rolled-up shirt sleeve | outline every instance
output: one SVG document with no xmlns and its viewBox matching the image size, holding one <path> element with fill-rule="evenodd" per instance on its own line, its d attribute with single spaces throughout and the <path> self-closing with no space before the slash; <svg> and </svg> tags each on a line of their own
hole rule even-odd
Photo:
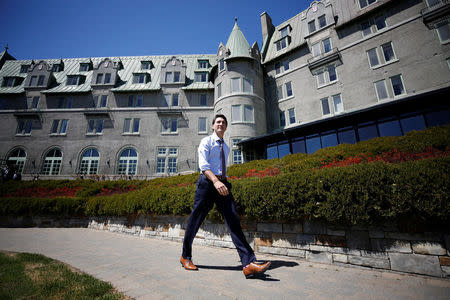
<svg viewBox="0 0 450 300">
<path fill-rule="evenodd" d="M 199 166 L 200 171 L 202 171 L 211 170 L 212 168 L 210 163 L 209 162 L 209 157 L 210 151 L 207 139 L 203 139 L 200 144 L 198 148 Z"/>
</svg>

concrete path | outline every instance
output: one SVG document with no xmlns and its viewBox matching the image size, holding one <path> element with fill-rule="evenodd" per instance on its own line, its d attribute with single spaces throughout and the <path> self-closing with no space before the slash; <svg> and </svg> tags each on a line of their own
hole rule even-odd
<svg viewBox="0 0 450 300">
<path fill-rule="evenodd" d="M 71 265 L 102 280 L 110 282 L 122 292 L 137 299 L 332 299 L 450 299 L 450 280 L 410 275 L 406 275 L 374 270 L 314 263 L 273 256 L 257 256 L 262 260 L 272 260 L 272 266 L 262 278 L 246 280 L 242 273 L 237 253 L 234 249 L 223 249 L 194 245 L 194 261 L 201 269 L 196 272 L 184 270 L 179 263 L 182 244 L 168 241 L 136 237 L 89 229 L 29 228 L 10 229 L 0 227 L 0 250 L 21 252 L 40 253 Z"/>
</svg>

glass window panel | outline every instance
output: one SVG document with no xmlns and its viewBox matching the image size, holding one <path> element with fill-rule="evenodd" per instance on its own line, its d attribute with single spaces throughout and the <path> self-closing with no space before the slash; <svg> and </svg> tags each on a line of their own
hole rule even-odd
<svg viewBox="0 0 450 300">
<path fill-rule="evenodd" d="M 127 118 L 124 121 L 124 125 L 123 132 L 130 132 L 131 130 L 130 131 L 131 127 L 131 119 Z"/>
<path fill-rule="evenodd" d="M 202 106 L 206 106 L 207 104 L 207 95 L 205 94 L 200 94 L 200 105 Z"/>
<path fill-rule="evenodd" d="M 343 112 L 343 103 L 342 103 L 340 94 L 336 95 L 333 95 L 334 112 L 336 113 Z"/>
<path fill-rule="evenodd" d="M 281 158 L 289 154 L 290 154 L 289 143 L 283 143 L 278 145 L 278 150 L 279 158 Z"/>
<path fill-rule="evenodd" d="M 421 130 L 426 128 L 425 120 L 423 116 L 424 115 L 417 115 L 415 116 L 405 117 L 400 120 L 401 125 L 404 133 L 406 133 L 413 130 Z"/>
<path fill-rule="evenodd" d="M 388 97 L 387 89 L 386 87 L 385 80 L 380 80 L 382 81 L 375 82 L 375 86 L 377 94 L 378 99 L 380 100 L 387 99 Z"/>
<path fill-rule="evenodd" d="M 437 111 L 428 113 L 425 115 L 428 125 L 428 126 L 432 127 L 431 126 L 445 125 L 450 123 L 450 111 L 448 110 L 445 110 L 441 111 Z"/>
<path fill-rule="evenodd" d="M 25 126 L 25 134 L 30 134 L 32 129 L 32 125 L 33 121 L 31 120 L 27 120 Z"/>
<path fill-rule="evenodd" d="M 221 59 L 219 62 L 219 71 L 220 71 L 224 70 L 225 64 L 224 59 Z"/>
<path fill-rule="evenodd" d="M 293 95 L 291 82 L 287 82 L 286 84 L 285 82 L 286 92 L 287 97 L 289 97 Z"/>
<path fill-rule="evenodd" d="M 280 125 L 282 127 L 286 126 L 285 113 L 284 111 L 280 111 L 279 115 Z"/>
<path fill-rule="evenodd" d="M 235 92 L 240 92 L 240 78 L 233 78 L 231 79 L 232 85 L 232 90 L 233 94 Z"/>
<path fill-rule="evenodd" d="M 222 89 L 221 85 L 222 86 L 220 82 L 217 86 L 217 94 L 219 99 L 222 95 Z"/>
<path fill-rule="evenodd" d="M 169 173 L 176 173 L 177 171 L 177 158 L 171 157 L 169 157 L 168 160 L 168 169 Z"/>
<path fill-rule="evenodd" d="M 178 149 L 176 148 L 169 148 L 169 155 L 177 155 L 178 153 Z"/>
<path fill-rule="evenodd" d="M 328 69 L 329 81 L 332 82 L 333 82 L 337 80 L 336 70 L 334 65 L 330 65 L 329 67 L 328 65 Z"/>
<path fill-rule="evenodd" d="M 176 93 L 172 95 L 172 106 L 177 106 L 179 105 L 178 100 L 179 100 L 178 97 L 179 99 L 179 94 Z"/>
<path fill-rule="evenodd" d="M 361 28 L 363 36 L 366 36 L 372 33 L 371 28 L 371 24 L 369 20 L 367 21 L 366 21 L 362 23 L 361 24 Z"/>
<path fill-rule="evenodd" d="M 304 139 L 300 139 L 298 140 L 294 140 L 292 143 L 292 150 L 294 154 L 297 153 L 306 153 L 306 144 Z"/>
<path fill-rule="evenodd" d="M 276 144 L 270 144 L 272 145 L 267 145 L 266 151 L 267 155 L 267 159 L 271 159 L 278 158 L 278 148 Z"/>
<path fill-rule="evenodd" d="M 277 87 L 277 99 L 279 100 L 283 99 L 283 92 L 282 85 L 278 86 Z"/>
<path fill-rule="evenodd" d="M 307 153 L 310 154 L 314 153 L 318 150 L 321 149 L 320 137 L 317 135 L 315 136 L 310 136 L 306 137 L 306 145 Z"/>
<path fill-rule="evenodd" d="M 326 53 L 330 52 L 332 48 L 331 44 L 331 40 L 332 39 L 328 38 L 324 40 L 323 41 L 322 40 L 323 44 L 324 53 Z"/>
<path fill-rule="evenodd" d="M 285 71 L 289 70 L 290 66 L 289 68 L 289 60 L 287 60 L 283 62 L 284 70 Z"/>
<path fill-rule="evenodd" d="M 61 120 L 60 134 L 62 134 L 66 133 L 68 120 Z"/>
<path fill-rule="evenodd" d="M 326 25 L 326 20 L 325 15 L 323 15 L 319 17 L 318 20 L 319 24 L 319 28 L 325 27 Z"/>
<path fill-rule="evenodd" d="M 243 91 L 247 93 L 252 93 L 252 83 L 251 79 L 247 78 L 243 78 Z"/>
<path fill-rule="evenodd" d="M 111 73 L 107 73 L 106 72 L 105 77 L 104 83 L 106 84 L 110 83 L 111 75 Z"/>
<path fill-rule="evenodd" d="M 233 105 L 232 108 L 232 120 L 233 122 L 237 122 L 242 121 L 241 116 L 241 106 L 239 105 Z"/>
<path fill-rule="evenodd" d="M 134 120 L 133 127 L 133 131 L 134 133 L 138 133 L 139 131 L 140 124 L 140 120 L 139 118 L 135 118 Z"/>
<path fill-rule="evenodd" d="M 394 59 L 395 59 L 395 55 L 392 47 L 392 43 L 386 43 L 381 46 L 383 51 L 385 62 L 388 62 Z"/>
<path fill-rule="evenodd" d="M 165 149 L 167 148 L 158 148 L 158 155 L 165 155 L 167 150 Z"/>
<path fill-rule="evenodd" d="M 378 49 L 374 48 L 367 51 L 367 52 L 369 59 L 369 63 L 371 67 L 374 67 L 379 65 L 379 61 L 378 57 L 377 50 Z"/>
<path fill-rule="evenodd" d="M 287 36 L 289 32 L 288 27 L 284 27 L 280 32 L 281 32 L 281 37 L 283 37 Z"/>
<path fill-rule="evenodd" d="M 165 164 L 166 158 L 157 158 L 157 173 L 164 173 L 165 171 Z"/>
<path fill-rule="evenodd" d="M 295 110 L 296 109 L 292 108 L 288 110 L 289 118 L 289 120 L 290 124 L 294 124 L 296 122 L 295 115 Z"/>
<path fill-rule="evenodd" d="M 162 107 L 163 106 L 165 106 L 166 107 L 170 105 L 171 98 L 171 94 L 164 94 L 164 99 Z"/>
<path fill-rule="evenodd" d="M 315 43 L 317 44 L 312 45 L 312 53 L 313 57 L 319 56 L 321 53 L 320 47 L 320 43 Z"/>
<path fill-rule="evenodd" d="M 30 80 L 30 86 L 35 86 L 37 82 L 37 76 L 32 76 Z"/>
<path fill-rule="evenodd" d="M 316 29 L 315 24 L 315 20 L 311 20 L 313 21 L 308 22 L 309 33 L 311 33 L 315 31 Z"/>
<path fill-rule="evenodd" d="M 441 43 L 444 43 L 450 40 L 450 24 L 447 22 L 449 21 L 445 21 L 440 23 L 437 25 L 437 30 Z"/>
<path fill-rule="evenodd" d="M 380 122 L 378 125 L 380 136 L 401 136 L 402 134 L 399 121 L 397 120 L 391 120 L 393 121 Z"/>
<path fill-rule="evenodd" d="M 59 122 L 59 120 L 53 120 L 51 131 L 52 135 L 53 134 L 57 133 Z"/>
<path fill-rule="evenodd" d="M 359 140 L 362 141 L 368 140 L 373 138 L 378 137 L 377 129 L 376 128 L 375 124 L 369 124 L 371 125 L 364 126 L 364 125 L 358 128 Z"/>
<path fill-rule="evenodd" d="M 202 133 L 207 131 L 206 126 L 206 118 L 202 117 L 200 117 L 198 123 L 198 131 Z"/>
<path fill-rule="evenodd" d="M 99 133 L 101 133 L 103 129 L 103 120 L 97 120 L 96 128 L 96 132 Z"/>
<path fill-rule="evenodd" d="M 280 74 L 281 72 L 281 64 L 280 62 L 276 62 L 275 64 L 275 68 L 276 74 Z"/>
<path fill-rule="evenodd" d="M 103 79 L 103 74 L 97 74 L 96 84 L 101 84 Z"/>
<path fill-rule="evenodd" d="M 174 82 L 180 82 L 180 72 L 174 72 Z"/>
<path fill-rule="evenodd" d="M 175 118 L 172 118 L 171 123 L 171 132 L 177 132 L 177 124 L 178 122 L 176 121 L 179 121 Z"/>
<path fill-rule="evenodd" d="M 322 147 L 324 148 L 338 145 L 338 141 L 337 136 L 335 132 L 331 132 L 333 133 L 324 133 L 321 138 L 322 138 Z"/>
<path fill-rule="evenodd" d="M 166 83 L 174 81 L 172 79 L 172 72 L 166 72 L 165 77 L 165 81 Z"/>
<path fill-rule="evenodd" d="M 92 133 L 94 130 L 95 124 L 95 120 L 89 120 L 88 125 L 88 133 Z"/>
<path fill-rule="evenodd" d="M 350 129 L 344 130 L 340 130 L 338 133 L 339 141 L 342 145 L 342 143 L 355 144 L 356 142 L 356 134 L 354 129 L 352 128 Z"/>
<path fill-rule="evenodd" d="M 330 109 L 328 101 L 328 98 L 323 98 L 320 100 L 321 102 L 323 115 L 327 115 L 330 114 Z"/>
<path fill-rule="evenodd" d="M 401 77 L 401 75 L 397 75 L 390 78 L 391 82 L 395 97 L 396 96 L 403 94 L 404 94 L 405 91 L 404 90 L 403 83 Z"/>
<path fill-rule="evenodd" d="M 38 82 L 38 86 L 43 86 L 44 84 L 44 82 L 45 76 L 41 75 L 40 77 L 39 75 Z"/>
<path fill-rule="evenodd" d="M 375 25 L 378 31 L 379 30 L 380 30 L 386 27 L 386 23 L 385 18 L 384 16 L 379 16 L 375 18 Z"/>
<path fill-rule="evenodd" d="M 325 72 L 322 70 L 317 73 L 317 77 L 318 85 L 319 87 L 325 84 Z"/>
<path fill-rule="evenodd" d="M 163 118 L 161 119 L 162 125 L 162 132 L 168 132 L 169 130 L 169 119 L 167 118 Z"/>
<path fill-rule="evenodd" d="M 244 105 L 244 121 L 249 122 L 254 122 L 253 106 L 248 105 Z"/>
<path fill-rule="evenodd" d="M 241 150 L 238 150 L 236 149 L 232 151 L 232 163 L 235 164 L 242 164 L 243 160 L 242 162 L 242 154 Z"/>
</svg>

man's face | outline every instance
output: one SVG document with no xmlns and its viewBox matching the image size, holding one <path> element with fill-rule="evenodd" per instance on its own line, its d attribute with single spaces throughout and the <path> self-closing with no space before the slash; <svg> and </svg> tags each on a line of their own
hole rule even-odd
<svg viewBox="0 0 450 300">
<path fill-rule="evenodd" d="M 225 121 L 223 118 L 217 117 L 213 125 L 212 124 L 212 128 L 216 134 L 221 135 L 219 134 L 223 135 L 227 128 L 227 126 Z"/>
</svg>

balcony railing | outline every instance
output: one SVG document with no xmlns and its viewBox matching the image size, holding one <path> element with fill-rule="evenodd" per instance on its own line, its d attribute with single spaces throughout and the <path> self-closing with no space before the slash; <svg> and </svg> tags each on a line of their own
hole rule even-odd
<svg viewBox="0 0 450 300">
<path fill-rule="evenodd" d="M 431 29 L 435 28 L 436 24 L 437 24 L 446 19 L 449 18 L 450 12 L 450 0 L 440 0 L 439 2 L 431 6 L 425 8 L 421 10 L 421 14 L 423 19 L 423 21 L 429 29 Z"/>
</svg>

